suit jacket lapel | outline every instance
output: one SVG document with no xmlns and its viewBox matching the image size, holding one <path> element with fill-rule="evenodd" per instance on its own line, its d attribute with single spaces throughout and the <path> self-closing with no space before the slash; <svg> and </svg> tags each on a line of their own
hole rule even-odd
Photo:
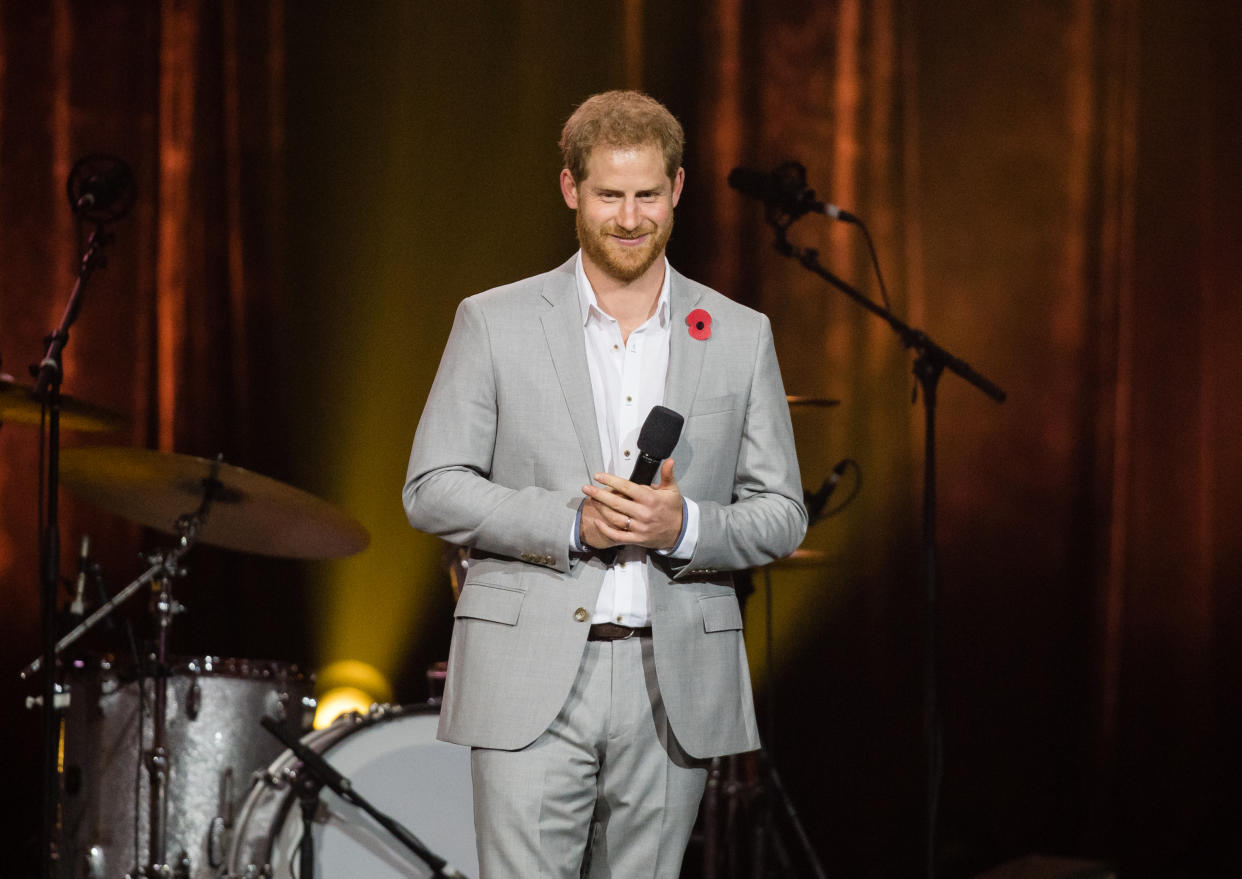
<svg viewBox="0 0 1242 879">
<path fill-rule="evenodd" d="M 665 391 L 665 405 L 688 418 L 696 394 L 705 355 L 710 341 L 696 340 L 689 335 L 686 319 L 688 315 L 698 304 L 702 294 L 691 287 L 685 278 L 670 268 L 671 274 L 670 291 L 670 359 Z"/>
<path fill-rule="evenodd" d="M 583 453 L 588 481 L 591 475 L 604 469 L 585 348 L 583 324 L 576 286 L 573 259 L 550 274 L 542 293 L 546 306 L 540 317 L 554 366 Z"/>
</svg>

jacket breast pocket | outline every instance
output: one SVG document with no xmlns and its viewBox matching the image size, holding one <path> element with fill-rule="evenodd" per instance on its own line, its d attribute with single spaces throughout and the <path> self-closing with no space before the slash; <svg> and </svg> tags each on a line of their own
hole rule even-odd
<svg viewBox="0 0 1242 879">
<path fill-rule="evenodd" d="M 709 633 L 723 631 L 740 630 L 744 627 L 739 605 L 736 598 L 732 593 L 723 595 L 703 596 L 699 597 L 699 604 L 703 617 L 704 631 Z"/>
<path fill-rule="evenodd" d="M 514 587 L 475 581 L 466 583 L 462 590 L 454 612 L 454 617 L 485 620 L 511 626 L 516 625 L 525 596 L 525 591 Z"/>
<path fill-rule="evenodd" d="M 729 394 L 727 395 L 697 399 L 693 403 L 690 416 L 694 417 L 730 411 L 736 408 L 738 404 L 737 395 Z"/>
</svg>

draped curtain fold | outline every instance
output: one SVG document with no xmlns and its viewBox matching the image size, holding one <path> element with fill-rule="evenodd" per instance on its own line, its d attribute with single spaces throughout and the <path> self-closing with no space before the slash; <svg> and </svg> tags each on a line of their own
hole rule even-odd
<svg viewBox="0 0 1242 879">
<path fill-rule="evenodd" d="M 897 313 L 1006 388 L 1010 399 L 999 408 L 950 373 L 943 376 L 938 417 L 941 675 L 947 746 L 941 831 L 948 869 L 977 869 L 1025 849 L 1110 857 L 1138 876 L 1203 875 L 1239 860 L 1224 826 L 1239 815 L 1238 698 L 1227 691 L 1238 670 L 1238 521 L 1240 415 L 1225 395 L 1242 347 L 1222 342 L 1242 314 L 1237 296 L 1240 174 L 1237 167 L 1240 13 L 1224 1 L 1181 4 L 1125 0 L 1030 4 L 799 2 L 764 5 L 715 0 L 706 4 L 704 36 L 720 49 L 704 100 L 701 163 L 722 176 L 733 163 L 764 168 L 797 157 L 820 194 L 870 222 Z M 915 870 L 918 847 L 891 839 L 916 840 L 922 799 L 918 697 L 923 603 L 915 567 L 924 421 L 910 402 L 909 358 L 886 327 L 771 251 L 769 231 L 721 195 L 712 212 L 726 223 L 697 242 L 702 272 L 771 314 L 789 392 L 841 398 L 828 418 L 793 409 L 800 454 L 811 487 L 843 455 L 858 459 L 866 481 L 854 507 L 810 531 L 808 544 L 828 551 L 824 571 L 774 573 L 775 648 L 779 658 L 777 751 L 798 766 L 813 749 L 824 771 L 798 774 L 788 783 L 848 875 L 899 875 Z M 858 234 L 812 215 L 794 224 L 790 239 L 817 248 L 829 268 L 879 298 Z M 714 234 L 721 231 L 740 242 L 737 254 L 715 252 Z M 809 702 L 821 711 L 787 713 Z"/>
<path fill-rule="evenodd" d="M 277 351 L 283 130 L 283 28 L 280 2 L 57 2 L 0 4 L 0 355 L 4 371 L 29 384 L 26 365 L 42 358 L 45 335 L 57 326 L 70 296 L 82 247 L 93 226 L 76 222 L 65 197 L 66 179 L 76 159 L 94 153 L 117 155 L 134 169 L 137 197 L 132 213 L 108 227 L 107 261 L 84 289 L 81 312 L 65 349 L 63 394 L 124 413 L 129 428 L 113 435 L 62 434 L 63 446 L 106 443 L 210 456 L 261 469 L 280 457 L 267 430 L 275 390 L 261 379 Z M 12 714 L 24 692 L 14 672 L 38 652 L 37 428 L 9 422 L 0 427 L 0 617 L 6 625 L 3 701 Z M 119 581 L 133 572 L 136 528 L 64 495 L 61 507 L 62 572 L 73 573 L 79 534 L 90 533 L 95 558 Z M 18 757 L 36 752 L 34 712 L 22 712 L 6 727 L 1 747 L 14 784 L 37 793 L 36 761 Z M 29 824 L 38 811 L 12 805 L 24 856 L 33 855 Z"/>
</svg>

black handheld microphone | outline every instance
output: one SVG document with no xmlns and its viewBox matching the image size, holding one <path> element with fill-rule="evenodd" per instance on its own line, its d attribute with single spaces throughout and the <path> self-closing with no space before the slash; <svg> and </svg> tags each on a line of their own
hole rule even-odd
<svg viewBox="0 0 1242 879">
<path fill-rule="evenodd" d="M 658 472 L 662 461 L 671 454 L 679 439 L 684 420 L 682 415 L 664 406 L 658 405 L 653 407 L 643 424 L 637 441 L 638 455 L 630 478 L 631 482 L 650 486 Z"/>
<path fill-rule="evenodd" d="M 744 194 L 759 199 L 769 208 L 795 219 L 807 213 L 820 213 L 834 219 L 857 223 L 857 217 L 836 206 L 816 199 L 816 194 L 806 183 L 806 172 L 804 166 L 794 160 L 783 164 L 770 173 L 739 167 L 733 169 L 728 176 L 728 185 Z"/>
</svg>

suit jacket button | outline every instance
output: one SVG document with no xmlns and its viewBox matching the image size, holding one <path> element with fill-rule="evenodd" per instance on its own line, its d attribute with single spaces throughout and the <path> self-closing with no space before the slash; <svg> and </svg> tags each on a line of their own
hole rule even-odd
<svg viewBox="0 0 1242 879">
<path fill-rule="evenodd" d="M 575 610 L 573 616 L 576 622 L 585 622 L 588 618 L 588 613 L 585 608 L 580 607 Z"/>
</svg>

